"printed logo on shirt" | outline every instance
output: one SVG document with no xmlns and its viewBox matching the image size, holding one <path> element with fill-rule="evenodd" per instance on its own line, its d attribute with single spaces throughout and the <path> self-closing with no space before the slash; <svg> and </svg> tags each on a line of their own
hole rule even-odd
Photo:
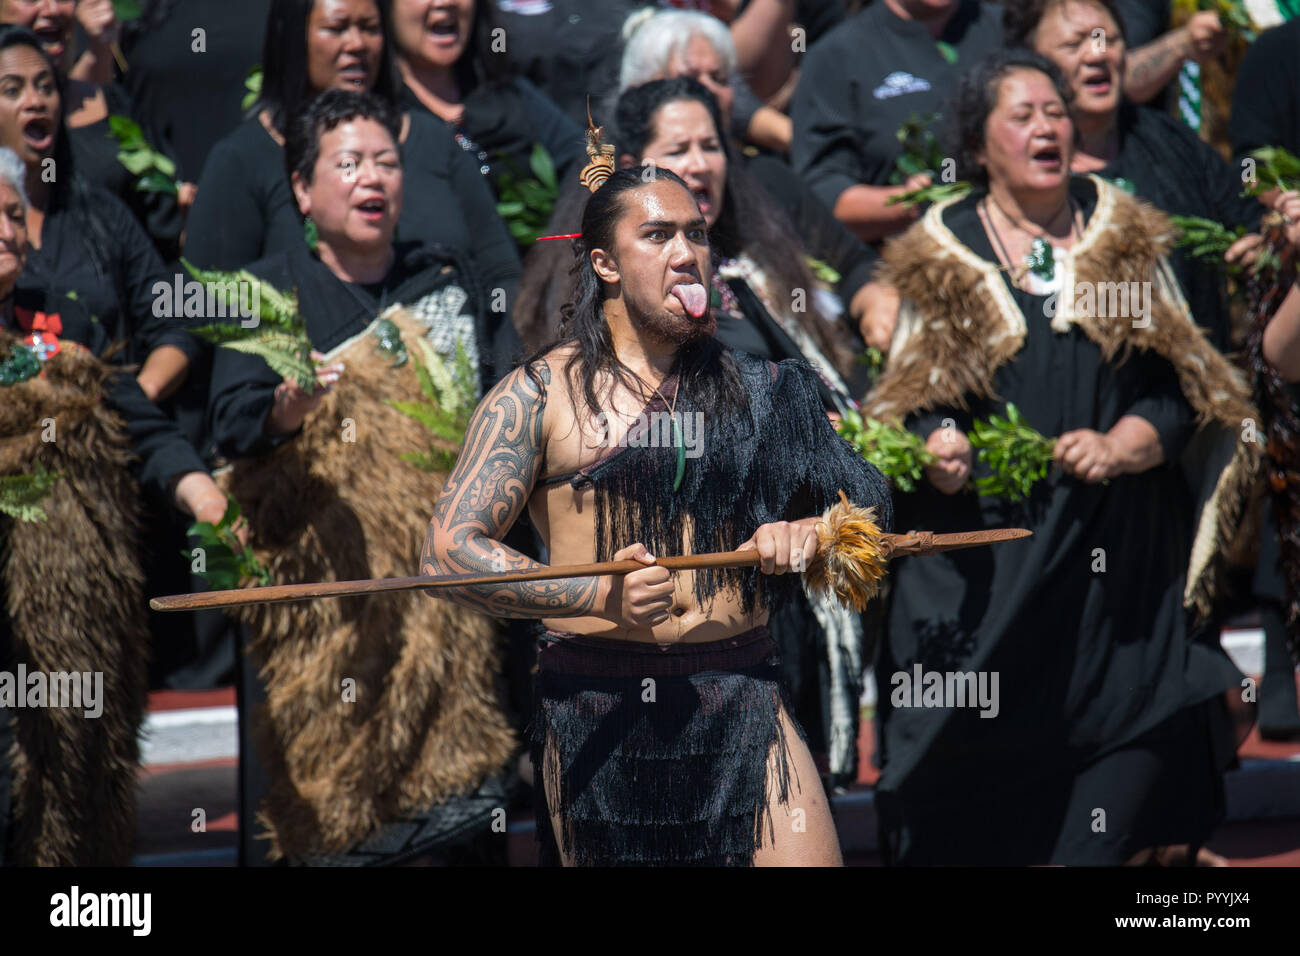
<svg viewBox="0 0 1300 956">
<path fill-rule="evenodd" d="M 508 13 L 513 13 L 526 16 L 538 15 L 550 12 L 553 8 L 553 4 L 548 0 L 498 0 L 498 7 L 501 12 Z"/>
<path fill-rule="evenodd" d="M 883 83 L 874 90 L 874 97 L 881 100 L 891 98 L 909 93 L 928 91 L 932 88 L 929 81 L 916 77 L 906 71 L 895 71 L 886 76 Z"/>
</svg>

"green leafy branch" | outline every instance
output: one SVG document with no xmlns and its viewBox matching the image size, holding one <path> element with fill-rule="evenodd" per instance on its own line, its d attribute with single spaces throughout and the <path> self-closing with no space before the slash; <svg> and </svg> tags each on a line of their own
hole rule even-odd
<svg viewBox="0 0 1300 956">
<path fill-rule="evenodd" d="M 1287 191 L 1300 187 L 1300 160 L 1282 147 L 1262 147 L 1253 151 L 1249 155 L 1256 163 L 1255 180 L 1243 190 L 1243 195 L 1258 196 L 1276 189 L 1283 191 Z"/>
<path fill-rule="evenodd" d="M 1046 476 L 1053 462 L 1056 439 L 1046 438 L 1027 424 L 1014 404 L 1007 403 L 1005 419 L 994 415 L 986 421 L 974 421 L 969 439 L 973 448 L 977 449 L 980 460 L 986 463 L 994 474 L 976 480 L 976 490 L 981 495 L 1001 496 L 1016 501 L 1028 498 L 1033 485 Z"/>
<path fill-rule="evenodd" d="M 888 181 L 894 185 L 902 185 L 913 175 L 928 174 L 932 181 L 930 186 L 891 197 L 886 204 L 910 206 L 922 203 L 931 203 L 954 197 L 961 198 L 972 188 L 967 181 L 940 182 L 940 173 L 947 159 L 941 145 L 929 126 L 939 118 L 937 113 L 926 114 L 911 114 L 896 132 L 896 137 L 904 149 Z"/>
<path fill-rule="evenodd" d="M 261 587 L 271 584 L 271 574 L 258 560 L 251 550 L 240 542 L 233 528 L 241 514 L 240 507 L 233 497 L 227 493 L 228 506 L 219 523 L 196 522 L 187 530 L 187 534 L 198 539 L 196 547 L 203 549 L 204 568 L 196 572 L 205 579 L 212 590 L 230 590 L 241 586 L 249 580 Z M 188 559 L 192 559 L 192 552 L 183 550 L 181 554 Z"/>
<path fill-rule="evenodd" d="M 1186 249 L 1189 257 L 1204 261 L 1223 271 L 1234 274 L 1238 273 L 1243 269 L 1239 263 L 1230 263 L 1223 259 L 1228 249 L 1246 233 L 1245 226 L 1239 226 L 1231 231 L 1216 221 L 1194 216 L 1170 216 L 1171 221 L 1180 233 L 1175 245 Z"/>
<path fill-rule="evenodd" d="M 925 443 L 920 437 L 905 429 L 863 416 L 856 412 L 850 412 L 841 417 L 836 430 L 869 462 L 888 478 L 903 492 L 913 492 L 922 477 L 925 467 L 937 459 L 926 449 Z"/>
<path fill-rule="evenodd" d="M 528 162 L 534 178 L 525 178 L 512 163 L 499 176 L 500 199 L 497 205 L 498 214 L 505 220 L 511 235 L 520 246 L 530 246 L 543 232 L 550 219 L 558 194 L 558 184 L 554 163 L 546 149 L 540 144 L 535 144 Z"/>
<path fill-rule="evenodd" d="M 119 115 L 109 115 L 110 135 L 117 141 L 119 148 L 116 158 L 124 167 L 136 177 L 136 190 L 144 192 L 161 192 L 177 196 L 179 189 L 174 161 L 164 154 L 154 149 L 147 141 L 139 124 L 127 117 Z"/>
<path fill-rule="evenodd" d="M 316 383 L 315 363 L 311 356 L 312 344 L 307 334 L 305 321 L 300 313 L 296 293 L 284 293 L 271 284 L 244 270 L 234 272 L 198 269 L 182 258 L 182 264 L 198 281 L 228 288 L 245 283 L 252 285 L 257 306 L 259 322 L 249 328 L 238 322 L 222 322 L 190 328 L 190 332 L 212 344 L 261 357 L 282 379 L 295 381 L 305 391 L 313 391 Z"/>
<path fill-rule="evenodd" d="M 37 463 L 32 474 L 24 474 L 0 477 L 0 513 L 22 522 L 34 523 L 47 520 L 47 514 L 41 506 L 54 484 L 61 476 L 45 469 L 43 465 Z"/>
<path fill-rule="evenodd" d="M 933 183 L 929 186 L 899 194 L 889 198 L 885 204 L 890 205 L 910 206 L 921 204 L 937 203 L 951 198 L 960 199 L 969 193 L 971 185 L 968 181 L 960 180 L 950 183 Z"/>
<path fill-rule="evenodd" d="M 820 281 L 832 286 L 838 285 L 842 278 L 841 274 L 825 261 L 805 254 L 805 261 L 814 277 Z"/>
<path fill-rule="evenodd" d="M 936 177 L 946 157 L 938 140 L 929 125 L 938 119 L 938 114 L 913 114 L 897 129 L 896 138 L 904 148 L 889 179 L 892 184 L 901 185 L 911 176 L 923 173 Z"/>
<path fill-rule="evenodd" d="M 477 376 L 462 343 L 457 342 L 455 359 L 450 367 L 425 338 L 417 339 L 423 361 L 414 364 L 424 399 L 417 401 L 388 401 L 389 405 L 421 424 L 432 433 L 432 438 L 455 445 L 454 449 L 438 447 L 431 438 L 429 450 L 404 453 L 402 459 L 423 471 L 446 473 L 453 469 L 460 454 L 469 420 L 475 406 Z"/>
<path fill-rule="evenodd" d="M 261 96 L 263 80 L 263 70 L 261 64 L 256 64 L 249 69 L 244 82 L 245 92 L 241 102 L 241 110 L 245 111 L 251 108 Z"/>
</svg>

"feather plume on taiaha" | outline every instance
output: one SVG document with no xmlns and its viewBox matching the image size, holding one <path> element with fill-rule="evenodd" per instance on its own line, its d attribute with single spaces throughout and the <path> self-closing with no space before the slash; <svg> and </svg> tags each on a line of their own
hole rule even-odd
<svg viewBox="0 0 1300 956">
<path fill-rule="evenodd" d="M 1272 262 L 1276 268 L 1255 270 L 1246 281 L 1245 294 L 1247 313 L 1253 321 L 1246 341 L 1246 354 L 1264 435 L 1264 489 L 1271 502 L 1279 536 L 1279 561 L 1284 587 L 1288 642 L 1293 659 L 1300 660 L 1300 411 L 1292 399 L 1291 391 L 1263 356 L 1264 331 L 1298 276 L 1295 249 L 1286 240 L 1282 218 L 1272 212 L 1265 217 L 1261 227 L 1266 249 L 1262 257 Z"/>
<path fill-rule="evenodd" d="M 881 530 L 876 522 L 875 508 L 856 508 L 840 490 L 840 502 L 828 508 L 816 527 L 818 542 L 817 552 L 808 563 L 805 575 L 806 583 L 811 593 L 833 595 L 841 604 L 861 612 L 878 593 L 885 574 L 888 554 Z"/>
</svg>

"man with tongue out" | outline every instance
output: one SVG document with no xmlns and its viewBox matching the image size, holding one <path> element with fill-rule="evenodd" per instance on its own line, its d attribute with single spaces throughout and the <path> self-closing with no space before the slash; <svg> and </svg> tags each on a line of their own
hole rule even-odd
<svg viewBox="0 0 1300 956">
<path fill-rule="evenodd" d="M 590 197 L 582 221 L 576 301 L 565 307 L 559 341 L 537 353 L 486 395 L 469 423 L 465 446 L 437 504 L 420 564 L 426 575 L 542 567 L 501 541 L 526 506 L 552 565 L 635 559 L 646 566 L 631 574 L 480 586 L 427 592 L 488 613 L 540 621 L 533 751 L 540 838 L 546 861 L 574 864 L 837 865 L 842 857 L 816 767 L 788 706 L 768 616 L 798 592 L 803 565 L 816 546 L 815 522 L 842 490 L 859 506 L 874 506 L 883 528 L 891 524 L 892 509 L 884 479 L 836 435 L 825 416 L 811 367 L 792 360 L 774 363 L 719 345 L 706 294 L 711 264 L 706 222 L 691 192 L 676 175 L 649 166 L 615 172 Z M 757 549 L 761 568 L 668 572 L 655 557 L 736 549 Z"/>
</svg>

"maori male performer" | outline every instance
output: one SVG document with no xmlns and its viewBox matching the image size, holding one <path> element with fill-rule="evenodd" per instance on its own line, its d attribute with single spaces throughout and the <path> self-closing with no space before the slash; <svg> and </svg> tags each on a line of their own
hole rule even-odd
<svg viewBox="0 0 1300 956">
<path fill-rule="evenodd" d="M 801 586 L 797 571 L 817 547 L 816 522 L 842 489 L 856 505 L 875 507 L 882 528 L 889 528 L 893 511 L 884 479 L 835 434 L 823 411 L 812 369 L 791 359 L 775 364 L 719 345 L 707 301 L 711 262 L 705 220 L 685 183 L 668 171 L 639 167 L 614 173 L 590 197 L 582 220 L 577 301 L 566 310 L 560 341 L 514 371 L 485 397 L 470 422 L 462 454 L 437 503 L 422 560 L 424 574 L 519 570 L 540 566 L 500 542 L 526 505 L 553 564 L 635 559 L 646 565 L 632 574 L 468 587 L 446 592 L 454 601 L 497 616 L 539 618 L 542 626 L 533 745 L 539 828 L 551 825 L 564 864 L 838 865 L 842 857 L 818 773 L 785 701 L 775 643 L 765 628 L 770 613 Z M 668 572 L 654 557 L 737 548 L 758 550 L 762 568 Z"/>
</svg>

